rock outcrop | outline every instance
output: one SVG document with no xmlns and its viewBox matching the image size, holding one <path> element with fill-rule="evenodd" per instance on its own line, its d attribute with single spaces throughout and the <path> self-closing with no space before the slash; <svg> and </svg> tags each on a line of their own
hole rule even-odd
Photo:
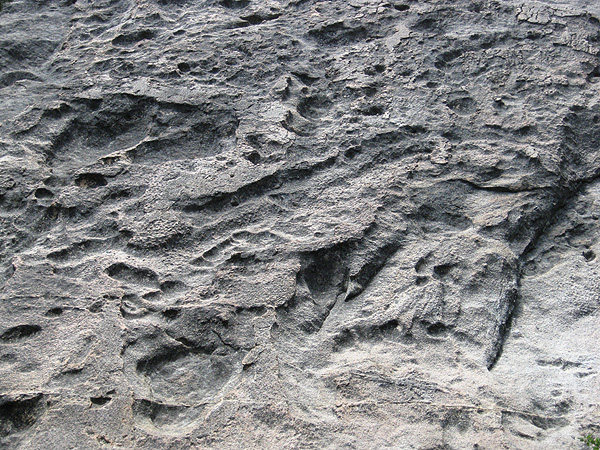
<svg viewBox="0 0 600 450">
<path fill-rule="evenodd" d="M 28 449 L 73 448 L 578 448 L 581 434 L 600 432 L 600 257 L 600 8 L 595 1 L 403 0 L 11 0 L 0 14 L 0 446 Z"/>
</svg>

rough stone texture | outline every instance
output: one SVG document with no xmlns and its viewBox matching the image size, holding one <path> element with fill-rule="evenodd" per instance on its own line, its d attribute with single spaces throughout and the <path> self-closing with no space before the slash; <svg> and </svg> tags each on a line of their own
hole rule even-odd
<svg viewBox="0 0 600 450">
<path fill-rule="evenodd" d="M 12 0 L 0 15 L 0 446 L 25 449 L 108 448 L 578 448 L 581 434 L 600 431 L 600 282 L 600 88 L 600 7 L 596 1 L 384 0 Z"/>
</svg>

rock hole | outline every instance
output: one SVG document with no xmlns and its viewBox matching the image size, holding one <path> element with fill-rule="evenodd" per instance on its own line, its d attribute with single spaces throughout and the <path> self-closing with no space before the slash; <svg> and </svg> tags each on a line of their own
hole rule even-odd
<svg viewBox="0 0 600 450">
<path fill-rule="evenodd" d="M 177 64 L 177 67 L 180 72 L 186 72 L 190 71 L 190 66 L 188 63 L 184 62 Z"/>
<path fill-rule="evenodd" d="M 596 257 L 594 250 L 588 249 L 584 251 L 583 252 L 582 254 L 586 261 L 591 261 L 595 259 Z"/>
<path fill-rule="evenodd" d="M 108 276 L 117 280 L 125 282 L 130 282 L 143 285 L 158 286 L 158 277 L 156 273 L 149 269 L 137 268 L 124 263 L 114 263 L 105 270 Z"/>
<path fill-rule="evenodd" d="M 17 360 L 17 355 L 13 353 L 5 353 L 0 356 L 0 362 L 6 362 L 11 363 Z"/>
<path fill-rule="evenodd" d="M 597 80 L 600 76 L 600 66 L 597 66 L 588 74 L 587 79 L 589 81 L 597 81 Z"/>
<path fill-rule="evenodd" d="M 387 334 L 392 333 L 397 330 L 399 324 L 398 320 L 394 319 L 391 320 L 381 325 L 379 328 L 382 334 Z"/>
<path fill-rule="evenodd" d="M 102 308 L 104 304 L 104 301 L 100 300 L 97 300 L 88 307 L 88 310 L 93 313 L 97 313 L 102 311 Z"/>
<path fill-rule="evenodd" d="M 140 30 L 130 33 L 120 34 L 111 41 L 113 45 L 122 46 L 127 46 L 132 45 L 140 41 L 145 40 L 152 39 L 154 36 L 154 32 L 151 30 Z"/>
<path fill-rule="evenodd" d="M 454 111 L 459 113 L 463 113 L 470 112 L 474 110 L 476 105 L 475 101 L 469 97 L 462 97 L 456 98 L 451 100 L 446 103 L 448 107 Z"/>
<path fill-rule="evenodd" d="M 440 336 L 446 333 L 448 328 L 446 325 L 440 322 L 436 322 L 432 323 L 425 321 L 421 321 L 424 326 L 428 334 L 432 336 Z"/>
<path fill-rule="evenodd" d="M 37 188 L 34 194 L 37 199 L 44 199 L 51 198 L 55 195 L 51 191 L 45 188 Z"/>
<path fill-rule="evenodd" d="M 185 289 L 186 287 L 185 283 L 182 282 L 178 280 L 166 280 L 160 284 L 160 290 L 164 292 L 164 293 L 168 293 L 179 292 Z"/>
<path fill-rule="evenodd" d="M 181 405 L 173 405 L 141 399 L 143 400 L 135 399 L 132 405 L 133 416 L 138 426 L 145 427 L 149 421 L 153 430 L 164 430 L 170 433 L 176 432 L 183 433 L 188 426 L 197 420 L 199 413 L 197 408 Z"/>
<path fill-rule="evenodd" d="M 377 93 L 377 88 L 373 87 L 363 87 L 362 90 L 365 96 L 370 97 L 371 97 Z"/>
<path fill-rule="evenodd" d="M 434 63 L 434 66 L 438 69 L 442 69 L 450 63 L 461 56 L 463 54 L 463 50 L 459 49 L 456 49 L 444 52 L 438 57 Z"/>
<path fill-rule="evenodd" d="M 251 25 L 256 25 L 260 24 L 266 20 L 266 18 L 257 14 L 247 15 L 241 18 L 246 22 Z"/>
<path fill-rule="evenodd" d="M 55 307 L 48 310 L 45 315 L 48 317 L 55 317 L 59 316 L 63 314 L 63 309 L 60 307 Z"/>
<path fill-rule="evenodd" d="M 515 134 L 519 135 L 520 136 L 526 136 L 532 133 L 535 129 L 535 127 L 528 125 L 526 125 L 515 130 Z"/>
<path fill-rule="evenodd" d="M 22 431 L 31 427 L 42 413 L 46 406 L 41 400 L 44 398 L 44 394 L 26 394 L 11 398 L 8 396 L 0 396 L 0 437 L 4 437 L 14 433 Z"/>
<path fill-rule="evenodd" d="M 331 106 L 331 101 L 327 98 L 323 96 L 312 96 L 302 99 L 299 103 L 297 109 L 298 113 L 302 116 L 307 119 L 315 119 L 321 117 Z"/>
<path fill-rule="evenodd" d="M 101 396 L 97 397 L 90 397 L 90 400 L 92 404 L 100 406 L 104 405 L 111 401 L 113 399 L 110 397 L 104 396 Z"/>
<path fill-rule="evenodd" d="M 261 159 L 261 155 L 256 151 L 253 151 L 243 156 L 254 165 L 255 163 L 255 165 L 259 163 Z"/>
<path fill-rule="evenodd" d="M 427 260 L 427 258 L 425 257 L 421 257 L 417 262 L 415 265 L 415 271 L 418 273 L 423 271 L 425 267 Z"/>
<path fill-rule="evenodd" d="M 250 0 L 220 0 L 220 4 L 224 7 L 232 9 L 241 9 L 246 7 L 250 4 Z"/>
<path fill-rule="evenodd" d="M 445 276 L 449 273 L 452 268 L 452 264 L 440 264 L 442 265 L 438 265 L 434 266 L 433 271 L 436 276 L 440 277 L 440 278 Z"/>
<path fill-rule="evenodd" d="M 430 31 L 438 27 L 438 22 L 434 19 L 430 17 L 426 17 L 416 22 L 411 28 L 420 31 Z"/>
<path fill-rule="evenodd" d="M 378 105 L 374 105 L 364 109 L 360 110 L 361 115 L 371 116 L 380 115 L 384 113 L 384 109 L 380 106 Z"/>
<path fill-rule="evenodd" d="M 318 252 L 313 260 L 302 272 L 302 278 L 312 294 L 323 294 L 335 287 L 340 277 L 340 272 L 343 270 L 339 255 L 324 251 L 326 252 Z"/>
<path fill-rule="evenodd" d="M 79 187 L 92 188 L 100 187 L 107 185 L 107 181 L 101 174 L 95 173 L 86 173 L 80 175 L 76 177 L 75 182 Z"/>
<path fill-rule="evenodd" d="M 353 159 L 355 156 L 361 152 L 361 148 L 359 146 L 355 146 L 348 149 L 344 152 L 344 155 L 349 159 Z"/>
<path fill-rule="evenodd" d="M 427 284 L 429 280 L 430 279 L 426 276 L 418 276 L 416 279 L 415 283 L 417 286 L 421 286 Z"/>
<path fill-rule="evenodd" d="M 159 291 L 150 291 L 152 292 L 148 292 L 142 295 L 142 298 L 149 301 L 155 301 L 159 299 L 161 295 L 161 292 Z"/>
<path fill-rule="evenodd" d="M 334 337 L 333 341 L 333 351 L 340 351 L 346 348 L 351 347 L 354 343 L 354 337 L 349 329 L 344 329 L 338 334 Z"/>
<path fill-rule="evenodd" d="M 180 310 L 175 308 L 171 308 L 163 311 L 162 314 L 166 319 L 171 320 L 175 319 L 179 316 L 180 312 Z"/>
<path fill-rule="evenodd" d="M 29 337 L 38 333 L 43 329 L 37 325 L 23 324 L 25 325 L 19 325 L 8 329 L 0 336 L 0 340 L 6 341 L 10 341 L 17 340 Z"/>
</svg>

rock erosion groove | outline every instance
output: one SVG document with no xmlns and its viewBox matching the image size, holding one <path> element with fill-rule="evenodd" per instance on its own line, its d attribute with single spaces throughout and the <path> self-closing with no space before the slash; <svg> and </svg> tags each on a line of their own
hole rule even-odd
<svg viewBox="0 0 600 450">
<path fill-rule="evenodd" d="M 581 435 L 600 433 L 599 373 L 600 265 L 600 7 L 592 0 L 349 0 L 61 0 L 52 2 L 0 1 L 0 420 L 0 448 L 579 448 Z"/>
</svg>

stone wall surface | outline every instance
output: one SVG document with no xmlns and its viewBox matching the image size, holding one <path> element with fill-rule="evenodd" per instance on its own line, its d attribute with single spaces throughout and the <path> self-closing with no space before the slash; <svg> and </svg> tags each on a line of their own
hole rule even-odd
<svg viewBox="0 0 600 450">
<path fill-rule="evenodd" d="M 580 435 L 600 432 L 600 181 L 600 5 L 597 1 L 429 0 L 11 0 L 0 11 L 0 447 L 29 449 L 106 448 L 417 448 L 422 449 L 581 448 Z"/>
</svg>

